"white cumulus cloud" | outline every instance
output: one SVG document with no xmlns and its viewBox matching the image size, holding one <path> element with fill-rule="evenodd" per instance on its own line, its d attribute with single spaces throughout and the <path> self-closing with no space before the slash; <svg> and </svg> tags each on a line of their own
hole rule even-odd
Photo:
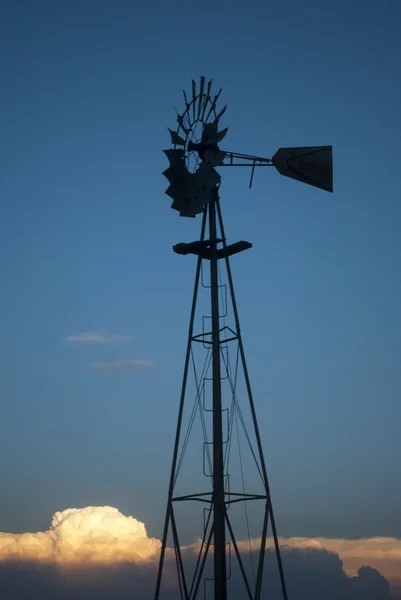
<svg viewBox="0 0 401 600">
<path fill-rule="evenodd" d="M 103 507 L 87 507 L 80 509 L 71 508 L 60 512 L 56 512 L 53 517 L 50 529 L 44 532 L 18 534 L 0 533 L 0 560 L 21 559 L 29 559 L 60 563 L 107 563 L 123 561 L 139 562 L 149 560 L 158 555 L 161 544 L 159 540 L 148 537 L 144 523 L 130 516 L 126 517 L 115 508 L 108 506 Z"/>
</svg>

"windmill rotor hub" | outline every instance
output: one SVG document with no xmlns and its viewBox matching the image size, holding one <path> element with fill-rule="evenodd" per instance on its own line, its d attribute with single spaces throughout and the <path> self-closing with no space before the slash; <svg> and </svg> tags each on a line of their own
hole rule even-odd
<svg viewBox="0 0 401 600">
<path fill-rule="evenodd" d="M 214 143 L 215 144 L 207 144 L 201 141 L 200 143 L 195 143 L 191 141 L 188 144 L 188 151 L 190 152 L 192 151 L 197 152 L 201 160 L 205 160 L 207 157 L 206 158 L 206 153 L 208 150 L 214 152 L 218 152 L 219 150 L 218 145 Z"/>
</svg>

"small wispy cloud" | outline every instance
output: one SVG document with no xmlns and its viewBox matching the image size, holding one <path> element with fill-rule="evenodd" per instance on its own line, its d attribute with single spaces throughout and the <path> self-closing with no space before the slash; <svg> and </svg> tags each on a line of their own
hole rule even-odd
<svg viewBox="0 0 401 600">
<path fill-rule="evenodd" d="M 83 332 L 66 337 L 65 341 L 70 344 L 81 344 L 98 343 L 105 344 L 103 343 L 123 342 L 127 342 L 133 339 L 131 335 L 113 335 L 95 332 Z"/>
<path fill-rule="evenodd" d="M 155 364 L 152 361 L 146 360 L 124 359 L 126 360 L 117 360 L 101 362 L 93 362 L 89 364 L 90 368 L 98 370 L 113 371 L 141 371 L 150 368 Z"/>
</svg>

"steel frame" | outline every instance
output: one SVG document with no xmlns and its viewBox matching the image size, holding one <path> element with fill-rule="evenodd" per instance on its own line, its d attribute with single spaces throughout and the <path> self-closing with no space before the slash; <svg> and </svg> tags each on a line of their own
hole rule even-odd
<svg viewBox="0 0 401 600">
<path fill-rule="evenodd" d="M 233 546 L 249 600 L 260 600 L 261 596 L 268 524 L 270 520 L 281 585 L 283 599 L 287 600 L 287 593 L 266 468 L 243 344 L 228 250 L 217 189 L 215 196 L 204 209 L 199 242 L 188 244 L 192 249 L 190 253 L 197 254 L 197 262 L 180 399 L 169 486 L 166 512 L 155 595 L 155 600 L 159 600 L 160 595 L 168 532 L 171 527 L 181 596 L 182 600 L 195 600 L 198 595 L 206 561 L 213 540 L 214 580 L 214 600 L 227 600 L 226 545 L 227 532 Z M 210 345 L 212 350 L 213 394 L 213 483 L 211 491 L 178 496 L 174 494 L 184 408 L 192 345 L 198 342 Z M 237 339 L 256 442 L 256 450 L 261 469 L 264 494 L 248 494 L 224 490 L 224 465 L 222 427 L 221 386 L 220 361 L 221 348 L 224 344 Z M 253 500 L 265 501 L 255 589 L 252 590 L 246 574 L 227 509 L 232 504 Z M 185 572 L 173 506 L 178 502 L 192 502 L 208 504 L 208 514 L 192 580 L 188 581 Z M 210 260 L 210 291 L 212 315 L 212 332 L 194 335 L 194 324 L 202 265 L 203 260 Z M 218 260 L 224 260 L 235 323 L 235 331 L 228 327 L 219 328 L 219 308 L 217 266 Z M 220 338 L 223 331 L 230 332 L 230 337 Z M 209 226 L 209 240 L 205 239 L 207 222 Z M 218 243 L 223 245 L 222 252 L 217 249 Z M 205 256 L 205 243 L 210 250 Z M 211 334 L 211 341 L 204 339 Z M 216 235 L 219 226 L 220 238 Z"/>
</svg>

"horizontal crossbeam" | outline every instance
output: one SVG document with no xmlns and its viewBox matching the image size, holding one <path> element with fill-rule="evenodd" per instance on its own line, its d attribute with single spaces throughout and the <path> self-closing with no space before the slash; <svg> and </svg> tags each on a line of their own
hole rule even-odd
<svg viewBox="0 0 401 600">
<path fill-rule="evenodd" d="M 228 492 L 226 492 L 227 499 L 225 501 L 226 505 L 227 504 L 251 500 L 267 500 L 267 495 Z M 171 498 L 173 502 L 186 501 L 199 501 L 207 503 L 211 503 L 212 502 L 211 498 L 212 494 L 211 492 L 204 492 L 206 493 L 192 494 Z M 229 499 L 232 495 L 233 499 Z M 206 498 L 208 495 L 210 498 Z"/>
<path fill-rule="evenodd" d="M 193 254 L 210 261 L 211 255 L 210 241 L 196 241 L 189 243 L 180 243 L 173 246 L 174 252 L 181 255 Z M 220 259 L 227 258 L 235 254 L 251 248 L 252 244 L 250 242 L 240 241 L 226 246 L 217 251 L 217 258 Z M 216 244 L 223 240 L 217 239 Z"/>
</svg>

